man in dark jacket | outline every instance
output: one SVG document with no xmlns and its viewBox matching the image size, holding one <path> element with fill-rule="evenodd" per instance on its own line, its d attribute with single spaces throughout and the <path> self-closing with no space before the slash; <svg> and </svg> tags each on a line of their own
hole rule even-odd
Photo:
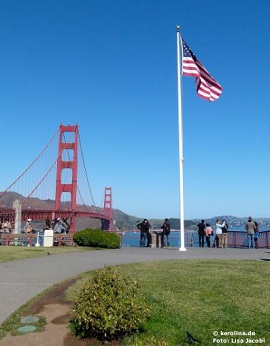
<svg viewBox="0 0 270 346">
<path fill-rule="evenodd" d="M 248 241 L 248 248 L 255 248 L 254 237 L 254 233 L 255 233 L 257 228 L 253 220 L 252 221 L 252 217 L 249 217 L 247 222 L 245 223 L 245 227 L 247 231 Z"/>
<path fill-rule="evenodd" d="M 201 220 L 199 224 L 197 225 L 198 229 L 199 241 L 199 247 L 204 247 L 205 234 L 205 230 L 206 226 L 204 220 Z"/>
<path fill-rule="evenodd" d="M 147 219 L 144 219 L 142 222 L 137 225 L 137 228 L 140 229 L 140 247 L 145 247 L 145 245 L 145 244 L 147 238 L 147 244 L 146 246 L 149 247 L 151 246 L 151 237 L 150 230 L 151 226 Z"/>
<path fill-rule="evenodd" d="M 165 218 L 164 222 L 161 227 L 162 231 L 163 230 L 161 234 L 161 245 L 162 247 L 166 246 L 170 246 L 169 240 L 170 228 L 170 224 L 168 218 Z M 165 243 L 164 241 L 165 239 Z"/>
</svg>

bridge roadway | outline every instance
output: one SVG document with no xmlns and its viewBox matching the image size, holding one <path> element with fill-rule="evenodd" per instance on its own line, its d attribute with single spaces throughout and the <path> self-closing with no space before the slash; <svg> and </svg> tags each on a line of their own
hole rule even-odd
<svg viewBox="0 0 270 346">
<path fill-rule="evenodd" d="M 79 252 L 57 255 L 50 255 L 42 257 L 28 259 L 18 260 L 10 262 L 0 263 L 0 323 L 3 323 L 12 313 L 29 300 L 46 289 L 56 284 L 73 276 L 95 269 L 102 268 L 105 264 L 110 265 L 119 265 L 127 263 L 166 260 L 205 259 L 222 259 L 265 260 L 270 260 L 270 249 L 240 249 L 236 248 L 218 249 L 199 248 L 193 247 L 182 252 L 175 248 L 173 249 L 124 247 L 116 250 L 106 250 Z M 270 265 L 270 263 L 265 262 L 266 265 Z"/>
<path fill-rule="evenodd" d="M 29 219 L 36 221 L 42 220 L 43 221 L 47 218 L 51 219 L 60 218 L 81 217 L 95 218 L 96 219 L 105 220 L 109 222 L 111 221 L 109 215 L 103 212 L 97 213 L 99 212 L 79 210 L 75 211 L 70 210 L 40 209 L 36 208 L 32 209 L 33 208 L 22 209 L 21 220 L 25 221 Z M 9 208 L 0 208 L 1 223 L 8 219 L 11 223 L 15 221 L 15 209 Z"/>
</svg>

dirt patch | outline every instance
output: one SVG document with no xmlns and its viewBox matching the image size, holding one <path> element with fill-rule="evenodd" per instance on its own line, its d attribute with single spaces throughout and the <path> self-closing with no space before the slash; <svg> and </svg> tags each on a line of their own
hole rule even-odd
<svg viewBox="0 0 270 346">
<path fill-rule="evenodd" d="M 67 301 L 65 297 L 65 291 L 78 280 L 74 279 L 71 279 L 71 280 L 66 281 L 56 286 L 49 290 L 47 294 L 44 295 L 35 302 L 29 307 L 29 309 L 24 312 L 24 316 L 31 315 L 31 314 L 35 315 L 40 314 L 40 313 L 44 308 L 44 306 L 51 304 L 60 304 L 69 305 L 71 308 L 72 303 Z"/>
<path fill-rule="evenodd" d="M 120 346 L 122 342 L 116 341 L 103 343 L 95 339 L 89 339 L 83 340 L 72 335 L 69 330 L 68 326 L 72 304 L 73 303 L 67 301 L 65 297 L 65 292 L 67 288 L 76 282 L 76 278 L 62 283 L 55 287 L 35 302 L 24 312 L 24 316 L 37 315 L 45 317 L 47 322 L 44 332 L 33 332 L 21 335 L 14 336 L 9 334 L 0 341 L 0 345 L 7 346 L 27 346 L 31 345 L 40 346 L 97 346 L 101 345 L 116 346 Z"/>
</svg>

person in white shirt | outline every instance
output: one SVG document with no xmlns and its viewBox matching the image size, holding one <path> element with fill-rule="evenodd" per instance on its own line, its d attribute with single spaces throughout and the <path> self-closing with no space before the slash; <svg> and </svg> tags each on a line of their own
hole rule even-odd
<svg viewBox="0 0 270 346">
<path fill-rule="evenodd" d="M 217 248 L 221 247 L 221 241 L 222 229 L 225 225 L 225 220 L 222 224 L 220 219 L 217 219 L 216 222 L 216 229 L 215 244 Z"/>
</svg>

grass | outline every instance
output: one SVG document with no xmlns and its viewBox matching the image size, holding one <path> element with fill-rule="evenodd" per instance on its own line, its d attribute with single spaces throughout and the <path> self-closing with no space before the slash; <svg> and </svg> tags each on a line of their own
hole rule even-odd
<svg viewBox="0 0 270 346">
<path fill-rule="evenodd" d="M 62 254 L 71 252 L 82 251 L 88 251 L 93 250 L 93 248 L 85 247 L 73 246 L 75 247 L 63 247 L 65 246 L 59 247 L 57 246 L 48 248 L 44 247 L 34 247 L 12 246 L 0 246 L 0 263 L 5 262 L 22 259 L 29 258 L 44 256 L 47 256 L 47 251 L 51 254 Z"/>
<path fill-rule="evenodd" d="M 23 314 L 23 313 L 29 304 L 28 302 L 27 304 L 23 306 L 10 316 L 10 318 L 3 323 L 0 328 L 0 339 L 5 336 L 9 331 L 11 335 L 21 335 L 21 334 L 18 330 L 18 328 L 29 325 L 34 326 L 38 329 L 35 331 L 43 331 L 46 325 L 46 319 L 42 316 L 36 316 L 40 319 L 36 322 L 27 323 L 23 323 L 20 321 Z"/>
<path fill-rule="evenodd" d="M 138 278 L 140 285 L 151 308 L 151 317 L 143 327 L 143 333 L 124 340 L 123 345 L 129 345 L 174 346 L 187 345 L 186 330 L 201 341 L 202 345 L 208 346 L 220 343 L 225 339 L 227 344 L 232 344 L 232 338 L 236 338 L 234 344 L 246 344 L 246 336 L 221 336 L 221 332 L 255 332 L 251 339 L 265 338 L 264 345 L 270 345 L 270 331 L 269 327 L 270 315 L 270 307 L 269 282 L 270 267 L 268 262 L 261 261 L 233 260 L 181 260 L 177 261 L 162 261 L 123 265 L 129 274 Z M 85 251 L 85 248 L 58 248 L 58 247 L 47 249 L 38 248 L 0 247 L 0 260 L 3 261 L 40 256 L 50 253 L 63 253 L 73 251 Z M 13 326 L 17 324 L 27 304 L 1 325 L 0 336 L 6 333 Z M 69 300 L 73 301 L 79 286 L 91 277 L 92 271 L 80 277 L 76 284 L 70 287 L 66 293 Z M 218 332 L 215 342 L 213 332 Z"/>
<path fill-rule="evenodd" d="M 20 321 L 25 311 L 33 304 L 39 299 L 43 296 L 49 292 L 50 292 L 51 288 L 46 290 L 29 301 L 18 309 L 6 320 L 0 326 L 0 339 L 2 339 L 9 331 L 11 335 L 17 335 L 21 334 L 16 330 L 20 327 L 27 324 L 22 324 L 21 321 Z M 39 321 L 35 323 L 31 323 L 31 325 L 35 325 L 37 327 L 37 331 L 43 331 L 45 327 L 46 323 L 46 319 L 42 316 L 36 316 L 39 317 Z"/>
<path fill-rule="evenodd" d="M 148 345 L 142 340 L 147 340 L 149 345 L 187 345 L 186 331 L 188 331 L 205 345 L 209 346 L 223 339 L 228 339 L 227 343 L 232 344 L 232 337 L 239 341 L 246 340 L 246 336 L 221 336 L 220 332 L 256 332 L 255 336 L 251 337 L 253 339 L 266 338 L 264 345 L 270 345 L 270 332 L 269 328 L 270 312 L 269 278 L 270 270 L 269 264 L 264 262 L 236 260 L 184 260 L 179 261 L 172 261 L 154 262 L 124 266 L 129 273 L 137 277 L 144 291 L 151 308 L 151 319 L 143 326 L 144 332 L 134 338 L 126 339 L 124 345 Z M 68 290 L 68 298 L 73 300 L 78 287 L 78 283 Z M 218 334 L 215 342 L 213 334 L 216 330 Z"/>
</svg>

